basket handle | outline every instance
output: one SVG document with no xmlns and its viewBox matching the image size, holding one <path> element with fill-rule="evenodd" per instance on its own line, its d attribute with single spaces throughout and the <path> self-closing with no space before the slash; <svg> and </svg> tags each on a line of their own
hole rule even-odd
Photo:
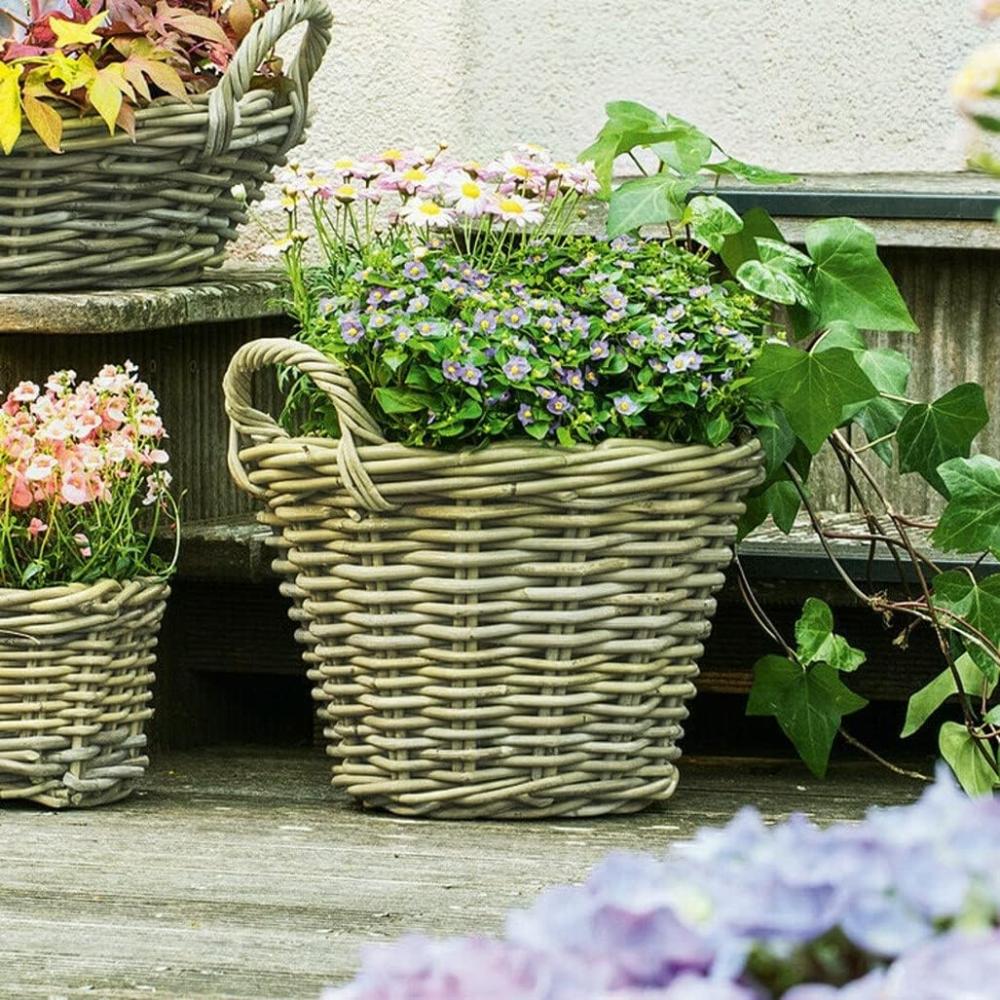
<svg viewBox="0 0 1000 1000">
<path fill-rule="evenodd" d="M 362 508 L 373 511 L 386 511 L 396 508 L 381 496 L 362 463 L 354 439 L 377 445 L 387 443 L 377 424 L 359 399 L 355 385 L 340 364 L 309 345 L 282 338 L 267 338 L 248 342 L 237 350 L 228 367 L 223 383 L 226 412 L 230 421 L 228 468 L 237 486 L 257 498 L 265 498 L 268 492 L 252 483 L 240 457 L 240 437 L 245 436 L 259 444 L 290 437 L 272 416 L 254 407 L 252 399 L 253 374 L 280 364 L 306 376 L 327 395 L 337 412 L 340 434 L 338 441 L 338 471 L 344 486 Z"/>
<path fill-rule="evenodd" d="M 280 38 L 297 25 L 308 21 L 308 27 L 299 49 L 285 75 L 292 85 L 289 99 L 293 112 L 287 135 L 280 151 L 282 155 L 300 141 L 306 124 L 309 83 L 322 61 L 330 41 L 333 17 L 328 0 L 280 0 L 279 4 L 268 11 L 263 18 L 255 22 L 241 42 L 226 71 L 211 93 L 205 154 L 209 156 L 219 156 L 228 149 L 238 117 L 238 104 L 247 91 L 258 68 L 266 59 Z"/>
</svg>

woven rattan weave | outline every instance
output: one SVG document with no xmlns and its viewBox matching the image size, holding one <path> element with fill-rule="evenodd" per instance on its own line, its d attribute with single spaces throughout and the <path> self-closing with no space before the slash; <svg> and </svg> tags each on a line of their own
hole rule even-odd
<svg viewBox="0 0 1000 1000">
<path fill-rule="evenodd" d="M 9 156 L 0 155 L 0 292 L 40 289 L 102 288 L 187 283 L 223 261 L 226 246 L 246 219 L 244 204 L 229 192 L 234 185 L 243 184 L 250 198 L 256 198 L 287 151 L 301 140 L 306 122 L 308 85 L 329 44 L 332 18 L 328 0 L 283 0 L 251 28 L 216 89 L 187 103 L 166 96 L 137 111 L 136 141 L 119 131 L 112 137 L 101 118 L 64 118 L 63 154 L 51 154 L 34 133 L 24 132 Z M 298 53 L 286 72 L 287 86 L 280 90 L 250 89 L 256 71 L 280 37 L 304 20 L 309 24 Z"/>
<path fill-rule="evenodd" d="M 169 590 L 165 583 L 153 581 L 118 582 L 107 580 L 88 585 L 78 584 L 35 590 L 0 589 L 0 800 L 29 799 L 53 808 L 99 805 L 126 797 L 147 768 L 145 722 L 152 714 L 150 704 L 157 635 Z"/>
<path fill-rule="evenodd" d="M 366 804 L 407 815 L 531 817 L 629 812 L 671 794 L 677 781 L 678 743 L 702 648 L 746 491 L 760 476 L 759 442 L 716 448 L 622 439 L 567 450 L 515 442 L 453 453 L 420 450 L 386 442 L 337 365 L 309 347 L 286 340 L 261 340 L 242 346 L 230 365 L 224 389 L 232 428 L 230 467 L 235 481 L 267 503 L 261 519 L 273 528 L 284 592 L 290 596 L 334 763 L 334 782 Z M 252 374 L 277 364 L 307 373 L 338 407 L 341 438 L 291 438 L 251 402 Z"/>
</svg>

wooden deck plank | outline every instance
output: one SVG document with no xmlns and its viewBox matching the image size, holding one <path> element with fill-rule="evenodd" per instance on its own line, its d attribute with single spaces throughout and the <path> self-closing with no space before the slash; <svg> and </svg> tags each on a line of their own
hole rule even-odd
<svg viewBox="0 0 1000 1000">
<path fill-rule="evenodd" d="M 499 930 L 506 909 L 527 903 L 547 884 L 578 880 L 611 849 L 658 850 L 704 823 L 722 823 L 750 801 L 773 820 L 801 810 L 823 822 L 857 818 L 869 804 L 908 802 L 920 787 L 865 764 L 840 764 L 825 783 L 815 781 L 796 763 L 740 759 L 690 759 L 683 763 L 681 789 L 672 801 L 639 816 L 601 820 L 506 824 L 417 821 L 361 812 L 328 787 L 326 761 L 320 752 L 225 749 L 165 756 L 133 800 L 103 810 L 57 814 L 24 805 L 0 810 L 5 857 L 0 868 L 0 942 L 5 961 L 0 991 L 2 997 L 201 998 L 315 998 L 323 984 L 350 978 L 362 944 L 416 930 L 439 934 Z"/>
</svg>

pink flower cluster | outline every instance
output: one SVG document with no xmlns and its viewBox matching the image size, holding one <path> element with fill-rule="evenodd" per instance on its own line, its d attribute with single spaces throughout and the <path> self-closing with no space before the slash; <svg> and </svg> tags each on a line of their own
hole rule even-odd
<svg viewBox="0 0 1000 1000">
<path fill-rule="evenodd" d="M 355 202 L 378 204 L 387 195 L 396 195 L 402 203 L 398 217 L 404 223 L 421 227 L 447 227 L 466 220 L 496 219 L 520 228 L 541 224 L 553 203 L 594 194 L 599 187 L 593 164 L 554 160 L 546 149 L 526 143 L 488 163 L 454 160 L 446 155 L 444 143 L 434 153 L 389 149 L 380 155 L 361 159 L 342 158 L 303 172 L 294 165 L 282 188 L 281 205 L 291 211 L 300 196 L 313 197 L 347 206 Z"/>
<path fill-rule="evenodd" d="M 0 409 L 0 518 L 24 518 L 31 538 L 45 537 L 51 519 L 62 508 L 111 503 L 120 484 L 127 482 L 132 490 L 137 479 L 146 486 L 145 503 L 152 504 L 161 499 L 170 485 L 170 475 L 162 467 L 169 459 L 160 444 L 165 434 L 156 399 L 147 384 L 137 379 L 137 368 L 128 361 L 124 366 L 105 365 L 93 380 L 76 384 L 76 373 L 69 370 L 52 373 L 42 387 L 24 380 L 8 393 Z M 87 548 L 86 537 L 77 540 L 82 551 Z"/>
</svg>

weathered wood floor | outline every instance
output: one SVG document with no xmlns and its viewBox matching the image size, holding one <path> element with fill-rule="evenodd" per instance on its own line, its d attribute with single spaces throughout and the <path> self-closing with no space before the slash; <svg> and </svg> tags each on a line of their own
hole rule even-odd
<svg viewBox="0 0 1000 1000">
<path fill-rule="evenodd" d="M 356 966 L 359 945 L 417 929 L 437 934 L 497 930 L 508 907 L 526 904 L 546 884 L 579 880 L 608 849 L 657 850 L 703 823 L 723 822 L 748 801 L 774 819 L 801 810 L 823 821 L 859 817 L 868 805 L 909 801 L 920 786 L 864 763 L 835 766 L 825 783 L 813 781 L 799 764 L 719 758 L 684 761 L 680 790 L 672 801 L 651 812 L 621 819 L 520 824 L 414 821 L 360 813 L 328 789 L 325 758 L 319 751 L 225 750 L 167 755 L 133 800 L 98 811 L 57 814 L 32 807 L 5 807 L 0 813 L 0 998 L 316 998 L 322 984 L 346 981 Z"/>
</svg>

